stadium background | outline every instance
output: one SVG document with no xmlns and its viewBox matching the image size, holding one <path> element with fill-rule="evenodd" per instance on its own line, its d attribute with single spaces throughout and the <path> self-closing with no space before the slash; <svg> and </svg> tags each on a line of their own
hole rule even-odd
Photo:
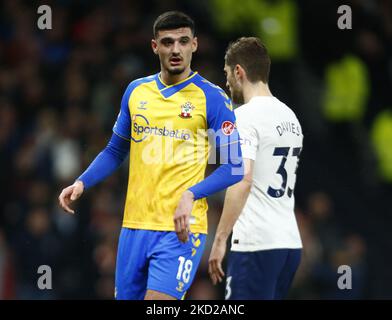
<svg viewBox="0 0 392 320">
<path fill-rule="evenodd" d="M 392 0 L 357 0 L 345 1 L 353 10 L 353 30 L 340 30 L 337 26 L 339 1 L 282 0 L 114 1 L 21 1 L 7 0 L 0 3 L 0 264 L 0 299 L 112 299 L 117 239 L 122 217 L 127 178 L 127 164 L 123 165 L 113 176 L 87 192 L 77 204 L 75 216 L 64 214 L 57 205 L 57 197 L 62 188 L 70 184 L 106 144 L 119 109 L 121 94 L 130 80 L 159 71 L 159 62 L 150 49 L 153 20 L 165 10 L 178 9 L 189 13 L 196 20 L 199 49 L 194 58 L 193 69 L 224 88 L 223 61 L 224 51 L 229 41 L 244 35 L 259 35 L 269 48 L 272 59 L 270 88 L 274 94 L 294 109 L 302 123 L 305 137 L 296 190 L 296 213 L 304 244 L 303 259 L 289 297 L 296 299 L 319 299 L 392 298 L 391 184 L 392 180 Z M 210 246 L 222 207 L 223 192 L 209 199 L 209 239 L 202 264 L 187 299 L 223 299 L 224 285 L 213 287 L 208 280 L 207 263 Z M 342 291 L 337 288 L 337 267 L 344 264 L 352 266 L 354 288 Z M 50 5 L 53 13 L 53 30 L 37 29 L 37 9 L 40 4 Z M 51 265 L 53 273 L 53 290 L 37 290 L 38 265 Z"/>
</svg>

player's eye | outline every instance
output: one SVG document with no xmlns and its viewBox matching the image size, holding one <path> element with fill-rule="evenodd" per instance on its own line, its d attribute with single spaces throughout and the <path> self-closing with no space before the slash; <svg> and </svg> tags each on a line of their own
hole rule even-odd
<svg viewBox="0 0 392 320">
<path fill-rule="evenodd" d="M 183 45 L 188 43 L 190 39 L 188 38 L 181 38 L 180 43 L 183 44 Z"/>
<path fill-rule="evenodd" d="M 161 43 L 165 46 L 171 46 L 169 45 L 173 44 L 173 40 L 171 39 L 162 39 Z"/>
</svg>

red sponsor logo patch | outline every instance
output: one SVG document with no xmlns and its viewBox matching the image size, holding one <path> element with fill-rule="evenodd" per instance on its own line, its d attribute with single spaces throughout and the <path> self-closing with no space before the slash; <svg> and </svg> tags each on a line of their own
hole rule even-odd
<svg viewBox="0 0 392 320">
<path fill-rule="evenodd" d="M 231 135 L 233 132 L 235 128 L 235 125 L 230 121 L 224 121 L 222 124 L 222 128 L 221 126 L 222 132 L 226 135 Z"/>
</svg>

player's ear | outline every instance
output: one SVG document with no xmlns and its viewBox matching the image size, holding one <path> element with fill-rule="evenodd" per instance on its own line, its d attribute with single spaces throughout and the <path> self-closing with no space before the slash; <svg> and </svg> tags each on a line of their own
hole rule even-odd
<svg viewBox="0 0 392 320">
<path fill-rule="evenodd" d="M 238 64 L 234 67 L 234 75 L 236 79 L 236 80 L 243 79 L 244 77 L 245 72 L 243 68 Z"/>
<path fill-rule="evenodd" d="M 158 45 L 155 39 L 152 39 L 151 42 L 151 46 L 154 53 L 155 54 L 157 55 L 158 53 Z"/>
<path fill-rule="evenodd" d="M 198 46 L 198 42 L 197 37 L 194 37 L 192 40 L 192 52 L 195 52 L 197 50 Z"/>
</svg>

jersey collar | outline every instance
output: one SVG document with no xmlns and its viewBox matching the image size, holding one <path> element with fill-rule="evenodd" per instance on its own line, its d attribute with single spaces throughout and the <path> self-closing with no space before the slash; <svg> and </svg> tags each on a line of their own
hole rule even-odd
<svg viewBox="0 0 392 320">
<path fill-rule="evenodd" d="M 190 75 L 185 79 L 179 82 L 169 86 L 164 84 L 160 76 L 160 73 L 156 74 L 155 80 L 156 80 L 157 85 L 160 92 L 164 98 L 167 98 L 184 88 L 194 80 L 194 77 L 199 73 L 191 71 Z"/>
</svg>

